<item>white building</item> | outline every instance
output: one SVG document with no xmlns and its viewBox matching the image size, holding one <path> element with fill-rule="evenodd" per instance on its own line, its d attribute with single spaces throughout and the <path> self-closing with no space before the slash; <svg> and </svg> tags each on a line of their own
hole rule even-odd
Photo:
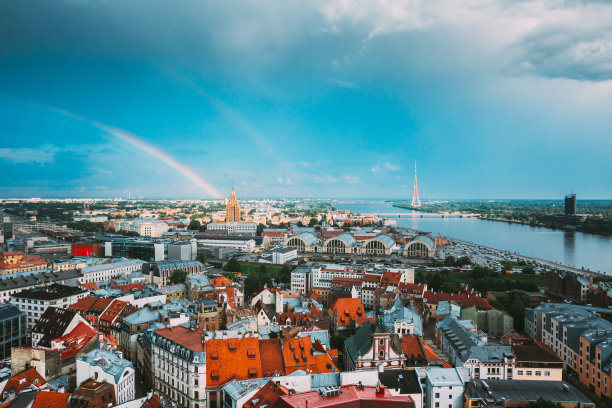
<svg viewBox="0 0 612 408">
<path fill-rule="evenodd" d="M 113 278 L 133 272 L 142 270 L 142 265 L 146 262 L 136 259 L 123 259 L 119 261 L 105 264 L 83 267 L 80 272 L 84 275 L 79 279 L 79 283 L 100 282 L 108 281 Z"/>
<path fill-rule="evenodd" d="M 16 293 L 11 296 L 11 303 L 15 305 L 21 310 L 26 313 L 28 321 L 28 329 L 32 329 L 38 320 L 50 305 L 59 308 L 66 308 L 80 299 L 88 295 L 89 292 L 81 288 L 57 284 L 53 284 L 49 286 L 36 287 Z"/>
<path fill-rule="evenodd" d="M 329 264 L 317 264 L 312 267 L 311 272 L 311 287 L 318 288 L 331 288 L 331 282 L 334 277 L 347 278 L 357 278 L 362 279 L 364 275 L 364 272 L 351 269 L 347 266 L 343 265 Z"/>
<path fill-rule="evenodd" d="M 469 380 L 468 370 L 464 368 L 450 368 L 429 367 L 425 368 L 414 368 L 421 382 L 421 387 L 423 391 L 423 408 L 464 408 L 463 396 L 465 385 Z"/>
<path fill-rule="evenodd" d="M 211 248 L 216 247 L 220 247 L 232 249 L 238 252 L 250 253 L 254 251 L 256 246 L 255 240 L 251 239 L 246 239 L 242 237 L 211 237 L 207 237 L 197 238 L 198 246 Z"/>
<path fill-rule="evenodd" d="M 489 343 L 483 332 L 478 331 L 471 320 L 458 320 L 455 316 L 449 315 L 437 324 L 437 329 L 440 333 L 442 352 L 450 358 L 450 363 L 457 367 L 464 367 L 468 369 L 470 378 L 487 379 L 512 379 L 515 366 L 515 358 L 510 346 L 498 343 Z"/>
<path fill-rule="evenodd" d="M 273 252 L 272 255 L 272 263 L 277 264 L 284 264 L 298 257 L 297 249 L 293 248 L 283 248 Z"/>
<path fill-rule="evenodd" d="M 157 237 L 161 237 L 162 233 L 167 232 L 170 227 L 165 222 L 157 220 L 141 219 L 136 219 L 130 220 L 117 221 L 115 224 L 115 230 L 118 231 L 137 232 L 140 236 Z"/>
<path fill-rule="evenodd" d="M 303 295 L 307 295 L 311 289 L 311 267 L 298 267 L 291 272 L 291 291 L 298 292 Z"/>
<path fill-rule="evenodd" d="M 257 223 L 241 222 L 232 222 L 220 223 L 212 222 L 207 225 L 207 231 L 224 231 L 228 234 L 236 234 L 251 235 L 255 235 L 257 230 Z"/>
<path fill-rule="evenodd" d="M 113 385 L 116 396 L 117 404 L 122 404 L 135 398 L 135 371 L 131 362 L 122 358 L 120 352 L 116 352 L 99 349 L 95 349 L 90 352 L 78 358 L 76 363 L 77 387 L 90 378 L 99 381 L 105 381 Z M 105 343 L 100 344 L 105 346 Z"/>
<path fill-rule="evenodd" d="M 206 354 L 204 349 L 203 332 L 199 330 L 195 330 L 182 326 L 174 326 L 155 330 L 152 337 L 152 347 L 151 354 L 154 383 L 152 388 L 164 397 L 177 403 L 180 407 L 193 408 L 203 408 L 207 406 L 206 393 Z"/>
</svg>

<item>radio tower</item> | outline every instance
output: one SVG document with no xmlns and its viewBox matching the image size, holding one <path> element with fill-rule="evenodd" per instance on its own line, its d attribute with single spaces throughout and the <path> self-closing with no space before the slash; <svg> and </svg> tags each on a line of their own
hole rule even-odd
<svg viewBox="0 0 612 408">
<path fill-rule="evenodd" d="M 415 171 L 414 188 L 413 197 L 411 205 L 413 207 L 420 207 L 421 203 L 418 195 L 417 182 L 417 175 L 416 160 L 415 162 Z"/>
</svg>

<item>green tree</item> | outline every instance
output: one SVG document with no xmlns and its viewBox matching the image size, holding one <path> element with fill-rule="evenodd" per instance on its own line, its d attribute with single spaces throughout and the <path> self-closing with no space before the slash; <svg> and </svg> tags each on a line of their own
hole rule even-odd
<svg viewBox="0 0 612 408">
<path fill-rule="evenodd" d="M 200 229 L 201 225 L 201 224 L 198 220 L 192 219 L 189 224 L 188 229 L 191 230 L 196 230 L 196 231 Z"/>
<path fill-rule="evenodd" d="M 223 270 L 229 272 L 241 272 L 241 266 L 236 257 L 237 256 L 233 256 L 223 267 Z"/>
<path fill-rule="evenodd" d="M 206 264 L 206 255 L 202 252 L 201 252 L 197 254 L 196 260 L 202 263 L 202 264 Z"/>
<path fill-rule="evenodd" d="M 447 266 L 451 266 L 449 267 L 455 266 L 455 258 L 452 256 L 447 256 L 444 261 L 444 265 Z"/>
<path fill-rule="evenodd" d="M 300 227 L 304 227 L 304 225 L 301 220 L 297 222 L 297 226 Z"/>
<path fill-rule="evenodd" d="M 432 277 L 430 282 L 429 285 L 433 291 L 440 291 L 442 284 L 442 279 L 441 274 L 437 273 L 435 273 Z"/>
<path fill-rule="evenodd" d="M 309 227 L 314 227 L 318 222 L 317 218 L 313 217 L 312 217 L 309 222 Z"/>
<path fill-rule="evenodd" d="M 180 268 L 173 271 L 170 277 L 170 284 L 174 284 L 185 283 L 188 272 Z"/>
<path fill-rule="evenodd" d="M 257 236 L 261 236 L 261 235 L 263 231 L 266 227 L 264 224 L 260 223 L 257 225 L 256 234 Z"/>
<path fill-rule="evenodd" d="M 283 265 L 283 266 L 280 271 L 280 275 L 278 278 L 279 281 L 285 283 L 289 283 L 291 280 L 291 270 L 287 265 Z"/>
<path fill-rule="evenodd" d="M 441 292 L 450 293 L 456 293 L 458 289 L 458 285 L 455 281 L 446 280 L 441 284 L 440 289 Z"/>
</svg>

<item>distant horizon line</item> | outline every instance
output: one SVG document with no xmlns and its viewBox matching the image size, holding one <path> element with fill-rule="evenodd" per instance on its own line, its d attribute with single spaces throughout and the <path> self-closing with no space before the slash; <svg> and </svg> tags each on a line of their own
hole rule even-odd
<svg viewBox="0 0 612 408">
<path fill-rule="evenodd" d="M 118 197 L 89 197 L 67 196 L 56 196 L 52 197 L 0 197 L 0 200 L 30 200 L 34 199 L 45 200 L 89 200 L 112 201 L 182 201 L 186 200 L 209 201 L 223 201 L 228 198 L 206 198 L 184 197 L 140 197 L 136 198 Z M 329 197 L 313 197 L 287 196 L 251 197 L 248 196 L 239 198 L 239 201 L 250 200 L 313 200 L 336 201 L 366 201 L 389 202 L 409 202 L 413 198 L 365 197 L 339 197 L 335 198 Z M 564 197 L 558 198 L 504 198 L 482 197 L 480 198 L 431 198 L 421 199 L 422 204 L 433 201 L 482 201 L 486 200 L 491 201 L 558 201 L 563 202 Z M 577 198 L 577 201 L 612 201 L 612 198 Z"/>
</svg>

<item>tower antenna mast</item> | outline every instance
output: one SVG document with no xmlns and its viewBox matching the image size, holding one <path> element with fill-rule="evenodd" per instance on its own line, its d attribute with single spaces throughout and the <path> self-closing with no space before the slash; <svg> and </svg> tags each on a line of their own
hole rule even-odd
<svg viewBox="0 0 612 408">
<path fill-rule="evenodd" d="M 414 187 L 413 196 L 411 206 L 414 207 L 420 207 L 421 203 L 418 195 L 417 182 L 417 165 L 415 160 L 415 170 Z"/>
</svg>

